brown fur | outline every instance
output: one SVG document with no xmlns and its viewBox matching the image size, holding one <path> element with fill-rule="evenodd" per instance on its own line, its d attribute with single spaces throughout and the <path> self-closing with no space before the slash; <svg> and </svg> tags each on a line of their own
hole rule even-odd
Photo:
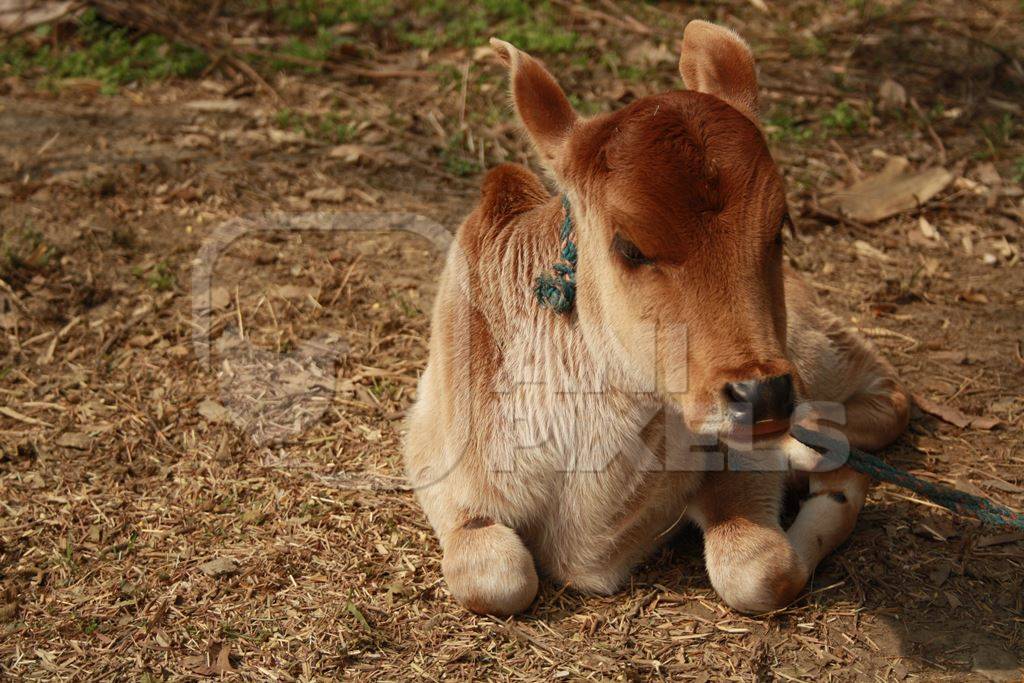
<svg viewBox="0 0 1024 683">
<path fill-rule="evenodd" d="M 845 408 L 845 425 L 820 410 L 806 415 L 805 424 L 844 434 L 855 447 L 876 449 L 892 441 L 905 428 L 909 403 L 891 368 L 868 344 L 819 307 L 796 274 L 783 268 L 778 236 L 787 215 L 783 182 L 758 127 L 756 82 L 750 51 L 735 34 L 702 21 L 687 26 L 679 69 L 692 90 L 649 97 L 611 114 L 584 121 L 576 115 L 561 89 L 540 63 L 505 42 L 491 41 L 510 72 L 513 98 L 520 119 L 551 174 L 571 202 L 579 257 L 576 311 L 567 317 L 537 306 L 532 284 L 556 259 L 563 209 L 530 171 L 504 164 L 486 175 L 478 205 L 460 229 L 438 289 L 428 366 L 410 415 L 406 454 L 407 471 L 444 550 L 443 570 L 454 597 L 474 611 L 505 615 L 526 609 L 537 589 L 536 566 L 555 580 L 585 591 L 610 592 L 622 584 L 632 567 L 684 522 L 703 528 L 709 577 L 724 600 L 737 609 L 763 612 L 786 604 L 798 594 L 818 562 L 851 532 L 866 494 L 867 480 L 847 468 L 798 476 L 811 494 L 790 530 L 779 527 L 779 507 L 790 476 L 784 471 L 727 471 L 720 451 L 704 452 L 691 446 L 730 443 L 729 455 L 767 464 L 772 456 L 733 442 L 738 429 L 724 409 L 723 384 L 790 373 L 801 400 L 830 402 Z M 617 239 L 633 243 L 651 263 L 631 262 L 616 251 Z M 802 454 L 797 443 L 783 436 L 779 446 Z"/>
</svg>

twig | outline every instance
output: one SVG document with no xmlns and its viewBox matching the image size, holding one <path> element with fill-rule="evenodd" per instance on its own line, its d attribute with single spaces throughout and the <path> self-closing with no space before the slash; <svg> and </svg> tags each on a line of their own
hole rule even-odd
<svg viewBox="0 0 1024 683">
<path fill-rule="evenodd" d="M 287 54 L 270 52 L 266 50 L 251 48 L 243 48 L 239 52 L 249 55 L 286 62 L 315 69 L 322 69 L 361 77 L 385 79 L 390 78 L 431 78 L 436 77 L 436 73 L 424 70 L 394 69 L 373 69 L 321 60 L 315 60 Z"/>
<path fill-rule="evenodd" d="M 460 97 L 459 120 L 459 130 L 465 130 L 465 116 L 468 91 L 468 80 L 471 63 L 468 60 L 464 65 L 462 71 L 462 79 Z"/>
<path fill-rule="evenodd" d="M 2 31 L 0 33 L 5 39 L 10 40 L 42 24 L 53 23 L 79 10 L 85 5 L 81 2 L 73 2 L 60 9 L 59 13 L 55 14 L 43 15 L 42 18 L 34 21 L 27 21 L 22 25 L 15 28 Z M 32 8 L 28 5 L 21 9 L 19 18 L 23 21 L 26 13 Z"/>
<path fill-rule="evenodd" d="M 222 54 L 221 56 L 224 61 L 254 82 L 272 97 L 276 104 L 283 105 L 284 101 L 278 92 L 250 65 L 242 59 L 230 55 Z"/>
<path fill-rule="evenodd" d="M 939 154 L 939 163 L 944 166 L 947 162 L 947 155 L 945 147 L 941 139 L 937 134 L 930 122 L 924 114 L 915 98 L 911 97 L 909 101 L 912 107 L 925 126 L 930 136 L 937 146 Z"/>
<path fill-rule="evenodd" d="M 646 36 L 652 35 L 654 31 L 634 18 L 626 15 L 621 18 L 603 11 L 565 0 L 555 0 L 556 3 L 573 13 L 585 18 L 594 18 L 608 24 Z M 618 14 L 622 14 L 622 8 L 613 6 L 613 10 Z"/>
<path fill-rule="evenodd" d="M 11 408 L 4 406 L 0 406 L 0 413 L 10 418 L 23 423 L 49 427 L 53 426 L 50 423 L 25 415 Z"/>
<path fill-rule="evenodd" d="M 207 14 L 207 21 L 210 22 L 217 18 L 220 14 L 223 8 L 224 0 L 215 0 L 211 5 L 209 12 Z"/>
<path fill-rule="evenodd" d="M 24 314 L 28 315 L 29 311 L 25 305 L 7 282 L 0 278 L 0 287 L 11 299 L 16 307 Z"/>
<path fill-rule="evenodd" d="M 848 226 L 864 236 L 873 236 L 873 231 L 864 224 L 849 218 L 838 212 L 832 211 L 821 206 L 816 201 L 812 201 L 805 206 L 809 215 L 828 220 Z"/>
</svg>

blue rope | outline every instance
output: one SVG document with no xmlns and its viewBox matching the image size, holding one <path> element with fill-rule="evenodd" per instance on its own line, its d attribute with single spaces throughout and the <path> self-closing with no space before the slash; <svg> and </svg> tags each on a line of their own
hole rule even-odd
<svg viewBox="0 0 1024 683">
<path fill-rule="evenodd" d="M 831 452 L 842 452 L 848 449 L 849 455 L 846 465 L 879 481 L 893 484 L 912 491 L 937 504 L 958 514 L 972 516 L 989 525 L 1024 529 L 1024 515 L 984 498 L 926 481 L 894 466 L 875 456 L 850 447 L 819 432 L 814 432 L 799 426 L 794 426 L 790 434 L 809 447 L 824 448 Z"/>
<path fill-rule="evenodd" d="M 576 291 L 576 278 L 577 254 L 576 245 L 571 236 L 573 224 L 568 197 L 563 195 L 562 200 L 565 216 L 560 232 L 561 249 L 560 260 L 553 265 L 554 274 L 543 274 L 537 277 L 534 291 L 540 305 L 549 307 L 558 313 L 567 314 L 573 310 Z"/>
<path fill-rule="evenodd" d="M 831 452 L 849 452 L 846 465 L 879 481 L 893 484 L 917 493 L 930 501 L 961 515 L 969 515 L 977 518 L 986 524 L 1024 529 L 1024 515 L 984 498 L 928 482 L 889 464 L 880 458 L 850 447 L 819 432 L 814 432 L 795 425 L 790 432 L 797 439 L 810 447 L 824 448 Z M 563 195 L 562 200 L 565 216 L 560 232 L 560 260 L 553 265 L 554 274 L 543 274 L 537 277 L 535 291 L 539 305 L 552 308 L 556 313 L 569 314 L 574 307 L 576 288 L 577 249 L 572 237 L 573 222 L 568 198 Z"/>
</svg>

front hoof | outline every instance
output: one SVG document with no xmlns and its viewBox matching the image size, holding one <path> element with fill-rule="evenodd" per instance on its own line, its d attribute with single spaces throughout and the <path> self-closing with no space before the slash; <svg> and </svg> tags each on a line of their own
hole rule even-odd
<svg viewBox="0 0 1024 683">
<path fill-rule="evenodd" d="M 454 533 L 445 550 L 442 569 L 450 591 L 458 602 L 474 613 L 498 616 L 507 616 L 524 611 L 530 606 L 538 591 L 538 581 L 533 556 L 513 529 L 499 524 L 491 524 L 487 526 L 465 527 Z"/>
<path fill-rule="evenodd" d="M 716 561 L 708 557 L 708 572 L 713 586 L 723 601 L 733 609 L 746 614 L 760 614 L 783 608 L 793 602 L 806 584 L 808 576 L 803 564 L 789 543 L 776 543 L 766 548 L 762 547 L 760 553 L 743 557 L 732 555 L 728 561 Z"/>
</svg>

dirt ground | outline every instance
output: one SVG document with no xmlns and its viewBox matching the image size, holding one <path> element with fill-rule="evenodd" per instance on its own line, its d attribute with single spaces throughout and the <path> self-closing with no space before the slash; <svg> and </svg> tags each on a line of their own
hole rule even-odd
<svg viewBox="0 0 1024 683">
<path fill-rule="evenodd" d="M 425 362 L 430 302 L 441 262 L 437 243 L 402 231 L 299 230 L 279 216 L 389 211 L 417 214 L 452 231 L 472 206 L 483 169 L 505 160 L 533 163 L 508 110 L 502 71 L 484 49 L 396 47 L 386 33 L 368 31 L 366 50 L 383 74 L 288 72 L 268 79 L 277 96 L 219 72 L 103 94 L 81 78 L 52 93 L 19 76 L 0 81 L 0 279 L 0 676 L 12 679 L 183 679 L 206 676 L 260 680 L 376 679 L 853 680 L 1019 680 L 1024 662 L 1024 536 L 956 517 L 891 486 L 875 486 L 853 537 L 819 568 L 803 597 L 787 610 L 757 619 L 735 614 L 718 601 L 704 573 L 699 535 L 690 529 L 639 568 L 630 585 L 611 597 L 587 597 L 546 583 L 528 615 L 505 621 L 471 615 L 451 601 L 441 577 L 438 544 L 402 479 L 401 423 Z M 919 475 L 1024 510 L 1024 228 L 1024 9 L 1019 2 L 856 3 L 770 2 L 767 14 L 753 2 L 628 4 L 556 2 L 555 20 L 585 39 L 576 51 L 540 54 L 585 112 L 606 111 L 645 94 L 680 87 L 675 65 L 682 27 L 689 18 L 715 18 L 747 36 L 759 60 L 766 128 L 787 180 L 796 233 L 787 241 L 787 259 L 814 284 L 824 303 L 873 339 L 935 415 L 916 410 L 910 431 L 884 456 Z M 879 170 L 897 154 L 916 168 L 943 166 L 956 178 L 927 204 L 869 226 L 827 209 L 829 192 Z M 879 86 L 889 78 L 903 87 L 904 100 Z M 225 236 L 224 225 L 242 218 L 240 234 Z"/>
</svg>

